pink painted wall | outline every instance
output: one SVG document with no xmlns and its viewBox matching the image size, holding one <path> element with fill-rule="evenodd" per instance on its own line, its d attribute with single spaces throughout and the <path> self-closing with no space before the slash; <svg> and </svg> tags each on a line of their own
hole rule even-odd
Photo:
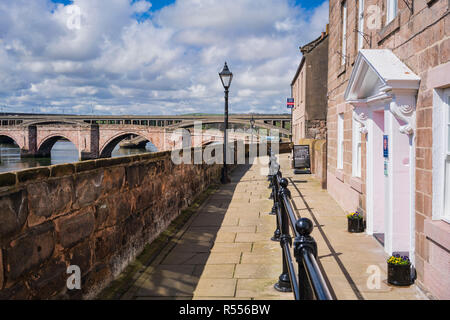
<svg viewBox="0 0 450 320">
<path fill-rule="evenodd" d="M 361 194 L 352 188 L 351 189 L 349 182 L 345 183 L 336 178 L 336 176 L 328 171 L 327 174 L 327 189 L 329 193 L 336 201 L 341 206 L 344 211 L 349 212 L 353 212 L 358 209 L 359 201 L 359 195 Z"/>
</svg>

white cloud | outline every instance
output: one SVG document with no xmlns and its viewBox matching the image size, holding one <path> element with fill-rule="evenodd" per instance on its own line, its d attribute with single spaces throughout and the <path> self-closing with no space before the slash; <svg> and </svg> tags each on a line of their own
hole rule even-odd
<svg viewBox="0 0 450 320">
<path fill-rule="evenodd" d="M 289 0 L 178 0 L 173 4 L 150 14 L 151 1 L 111 0 L 73 0 L 73 5 L 80 8 L 80 29 L 68 28 L 67 22 L 71 17 L 65 6 L 52 4 L 49 0 L 0 0 L 0 105 L 8 105 L 8 111 L 33 111 L 58 112 L 91 113 L 116 113 L 169 114 L 193 112 L 223 112 L 223 90 L 217 75 L 226 60 L 234 74 L 230 95 L 230 112 L 288 112 L 283 103 L 290 92 L 289 84 L 300 60 L 299 46 L 315 38 L 324 30 L 328 17 L 328 0 L 314 10 L 306 11 Z M 137 21 L 135 15 L 148 14 L 148 18 Z"/>
<path fill-rule="evenodd" d="M 133 5 L 133 11 L 137 13 L 144 13 L 151 9 L 152 4 L 151 3 L 144 0 L 142 0 L 135 2 Z"/>
</svg>

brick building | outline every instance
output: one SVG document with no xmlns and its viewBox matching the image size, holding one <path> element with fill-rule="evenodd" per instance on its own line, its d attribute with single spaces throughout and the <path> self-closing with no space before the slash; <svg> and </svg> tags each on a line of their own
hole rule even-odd
<svg viewBox="0 0 450 320">
<path fill-rule="evenodd" d="M 327 89 L 326 85 L 328 68 L 328 33 L 324 32 L 320 37 L 300 48 L 301 52 L 303 56 L 295 75 L 291 84 L 291 90 L 295 103 L 293 110 L 293 126 L 292 130 L 294 143 L 298 143 L 299 139 L 326 139 L 326 127 L 327 101 L 326 97 Z"/>
<path fill-rule="evenodd" d="M 348 211 L 360 210 L 365 214 L 368 234 L 377 238 L 383 245 L 387 254 L 398 253 L 408 254 L 417 272 L 417 284 L 439 299 L 450 299 L 450 84 L 450 20 L 449 16 L 450 0 L 330 0 L 330 9 L 328 87 L 328 170 L 327 177 L 329 193 Z"/>
</svg>

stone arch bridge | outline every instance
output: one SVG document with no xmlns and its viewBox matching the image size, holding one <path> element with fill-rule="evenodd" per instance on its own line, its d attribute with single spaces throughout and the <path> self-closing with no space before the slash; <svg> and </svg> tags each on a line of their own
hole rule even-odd
<svg viewBox="0 0 450 320">
<path fill-rule="evenodd" d="M 65 139 L 73 143 L 79 152 L 79 159 L 84 160 L 110 157 L 113 150 L 122 140 L 138 137 L 151 142 L 160 151 L 164 151 L 189 146 L 197 147 L 211 143 L 223 141 L 223 133 L 216 131 L 212 133 L 206 133 L 202 132 L 199 134 L 186 130 L 182 133 L 176 128 L 166 128 L 135 125 L 105 125 L 89 124 L 81 121 L 71 120 L 35 120 L 24 122 L 18 125 L 0 127 L 0 140 L 11 140 L 19 146 L 22 157 L 50 157 L 51 149 L 58 140 Z M 230 136 L 230 139 L 242 139 L 242 137 Z"/>
</svg>

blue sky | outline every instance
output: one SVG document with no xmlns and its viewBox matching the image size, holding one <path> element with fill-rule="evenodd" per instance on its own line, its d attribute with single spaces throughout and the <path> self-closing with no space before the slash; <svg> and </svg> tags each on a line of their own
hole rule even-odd
<svg viewBox="0 0 450 320">
<path fill-rule="evenodd" d="M 298 47 L 319 36 L 328 21 L 328 1 L 256 0 L 187 0 L 165 1 L 127 0 L 32 0 L 0 0 L 0 105 L 5 111 L 54 113 L 97 114 L 179 114 L 195 112 L 223 113 L 223 89 L 217 75 L 226 60 L 234 74 L 230 95 L 230 108 L 232 113 L 274 113 L 287 112 L 285 105 L 286 97 L 290 95 L 290 84 L 301 57 Z"/>
<path fill-rule="evenodd" d="M 175 0 L 152 0 L 154 1 L 149 1 L 152 5 L 151 11 L 155 11 L 160 9 L 175 2 Z M 295 5 L 299 5 L 307 9 L 315 8 L 317 6 L 317 2 L 321 2 L 320 1 L 302 0 L 296 0 L 294 1 Z M 51 0 L 52 2 L 57 3 L 61 3 L 65 5 L 72 4 L 73 0 Z M 135 0 L 132 1 L 135 2 Z"/>
</svg>

